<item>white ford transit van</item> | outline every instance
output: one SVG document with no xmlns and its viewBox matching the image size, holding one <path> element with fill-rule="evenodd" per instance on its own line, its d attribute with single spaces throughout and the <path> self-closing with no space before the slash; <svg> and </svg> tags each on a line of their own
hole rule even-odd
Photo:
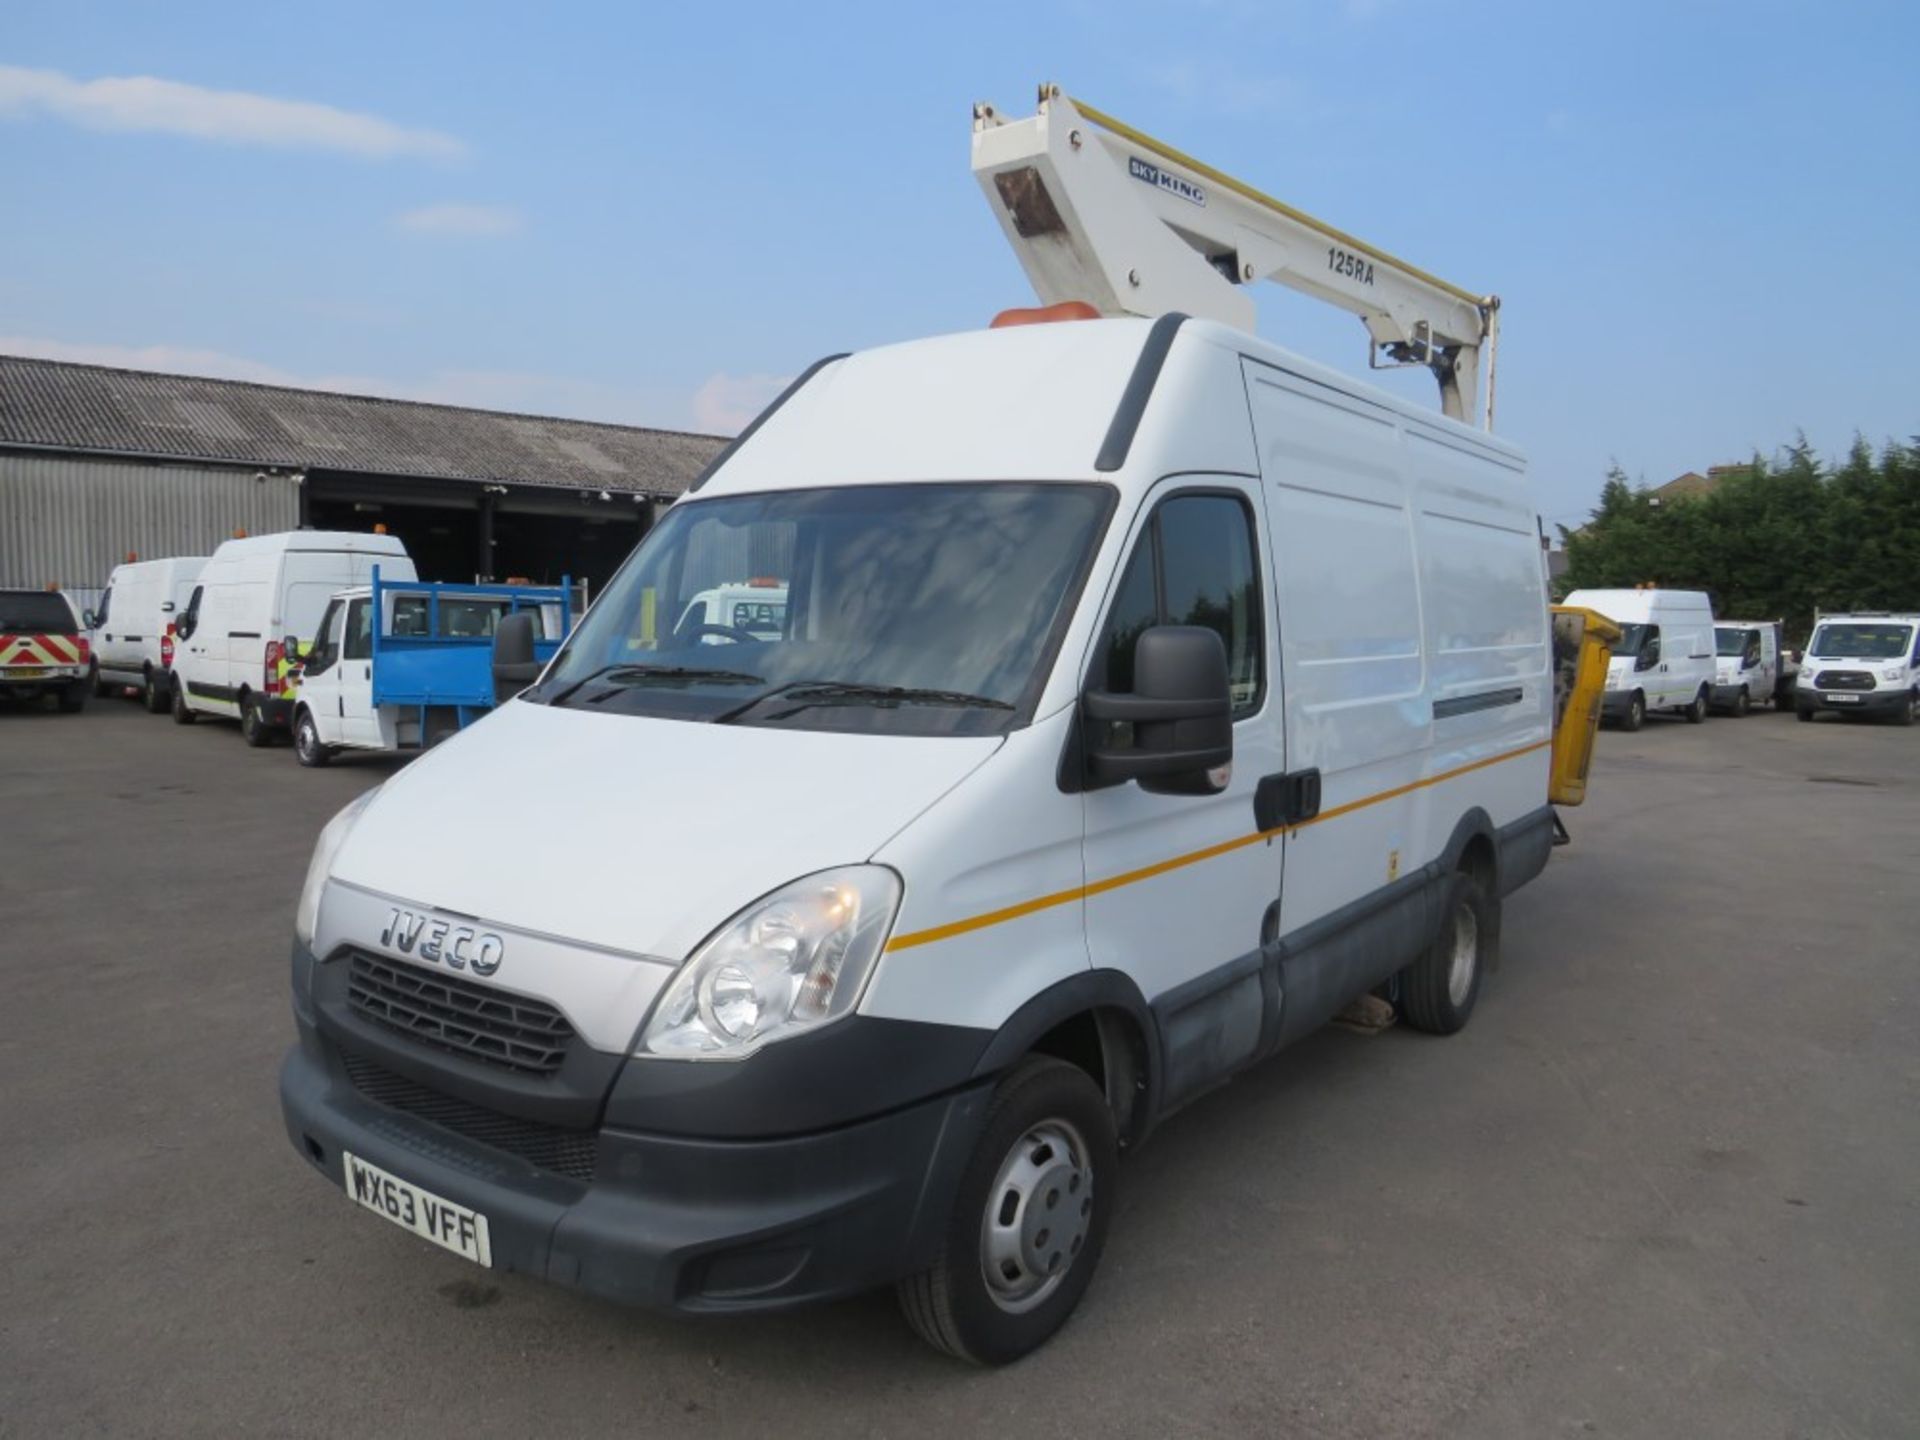
<svg viewBox="0 0 1920 1440">
<path fill-rule="evenodd" d="M 176 621 L 176 669 L 170 700 L 174 720 L 188 724 L 201 714 L 239 719 L 246 743 L 259 747 L 290 730 L 295 673 L 302 645 L 309 643 L 333 593 L 368 580 L 376 562 L 393 580 L 418 578 L 399 539 L 390 535 L 318 531 L 294 531 L 226 541 L 206 562 L 183 615 Z"/>
<path fill-rule="evenodd" d="M 1858 613 L 1820 615 L 1806 650 L 1794 699 L 1798 719 L 1810 722 L 1818 711 L 1875 716 L 1900 725 L 1911 725 L 1920 713 L 1920 614 Z"/>
<path fill-rule="evenodd" d="M 1691 724 L 1705 720 L 1716 678 L 1716 629 L 1709 599 L 1704 592 L 1656 589 L 1591 589 L 1571 592 L 1564 604 L 1594 609 L 1623 627 L 1623 639 L 1613 647 L 1602 718 L 1619 721 L 1626 730 L 1638 730 L 1651 709 L 1680 711 Z"/>
<path fill-rule="evenodd" d="M 1086 1291 L 1114 1213 L 1119 1157 L 1184 1102 L 1298 1039 L 1370 989 L 1391 996 L 1412 1028 L 1446 1034 L 1467 1023 L 1498 948 L 1502 897 L 1540 872 L 1550 851 L 1548 611 L 1530 489 L 1517 451 L 1236 331 L 1174 315 L 993 329 L 832 358 L 802 376 L 644 540 L 535 684 L 342 811 L 320 835 L 294 920 L 295 1045 L 281 1073 L 284 1116 L 295 1150 L 359 1204 L 478 1264 L 526 1272 L 621 1300 L 692 1312 L 780 1307 L 897 1282 L 910 1321 L 934 1345 L 983 1362 L 1008 1361 L 1045 1341 Z M 786 589 L 778 626 L 649 628 L 740 573 L 744 552 Z"/>
<path fill-rule="evenodd" d="M 96 608 L 85 617 L 92 634 L 94 694 L 104 696 L 116 688 L 137 687 L 150 712 L 164 713 L 170 701 L 176 618 L 185 612 L 206 557 L 173 557 L 116 566 Z"/>
<path fill-rule="evenodd" d="M 1782 642 L 1783 625 L 1778 621 L 1718 620 L 1716 624 L 1716 677 L 1712 695 L 1714 706 L 1738 717 L 1746 715 L 1753 705 L 1767 700 L 1781 707 L 1790 702 L 1791 688 L 1782 684 L 1787 660 Z"/>
</svg>

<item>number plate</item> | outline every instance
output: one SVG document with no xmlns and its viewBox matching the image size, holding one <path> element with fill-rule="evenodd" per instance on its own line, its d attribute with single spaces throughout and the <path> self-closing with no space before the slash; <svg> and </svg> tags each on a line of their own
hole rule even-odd
<svg viewBox="0 0 1920 1440">
<path fill-rule="evenodd" d="M 1822 698 L 1829 703 L 1835 703 L 1846 704 L 1859 703 L 1860 696 L 1851 694 L 1828 694 Z"/>
<path fill-rule="evenodd" d="M 47 667 L 8 667 L 0 672 L 0 678 L 11 680 L 38 679 L 46 676 L 48 672 Z"/>
<path fill-rule="evenodd" d="M 347 1152 L 342 1152 L 345 1190 L 355 1202 L 430 1241 L 483 1266 L 492 1267 L 487 1217 L 425 1191 Z"/>
</svg>

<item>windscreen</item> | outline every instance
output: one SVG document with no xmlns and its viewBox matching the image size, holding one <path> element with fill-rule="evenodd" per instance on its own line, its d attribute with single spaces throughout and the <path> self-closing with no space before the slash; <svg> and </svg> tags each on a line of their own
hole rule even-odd
<svg viewBox="0 0 1920 1440">
<path fill-rule="evenodd" d="M 56 593 L 28 592 L 0 592 L 0 633 L 73 633 L 76 629 L 75 617 L 66 600 Z"/>
<path fill-rule="evenodd" d="M 992 734 L 1010 727 L 1035 696 L 1113 499 L 1108 486 L 1033 482 L 843 486 L 685 501 L 675 505 L 595 604 L 533 698 L 568 707 L 711 722 L 908 734 Z"/>
<path fill-rule="evenodd" d="M 1739 657 L 1745 654 L 1749 647 L 1759 648 L 1759 634 L 1757 630 L 1720 627 L 1716 629 L 1716 654 L 1721 657 Z"/>
<path fill-rule="evenodd" d="M 1809 646 L 1809 653 L 1817 658 L 1897 659 L 1906 657 L 1912 637 L 1911 625 L 1862 622 L 1844 622 L 1819 625 Z"/>
</svg>

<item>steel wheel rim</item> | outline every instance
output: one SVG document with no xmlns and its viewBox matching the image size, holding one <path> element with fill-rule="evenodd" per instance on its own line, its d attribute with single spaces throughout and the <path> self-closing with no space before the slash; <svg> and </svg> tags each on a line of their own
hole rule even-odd
<svg viewBox="0 0 1920 1440">
<path fill-rule="evenodd" d="M 312 759 L 317 749 L 314 725 L 310 718 L 303 716 L 296 732 L 296 746 L 302 758 Z"/>
<path fill-rule="evenodd" d="M 1084 1247 L 1093 1219 L 1093 1176 L 1088 1147 L 1075 1126 L 1054 1116 L 1031 1126 L 1008 1151 L 989 1190 L 981 1219 L 980 1248 L 982 1272 L 989 1295 L 1000 1310 L 1014 1314 L 1030 1312 L 1059 1289 Z"/>
<path fill-rule="evenodd" d="M 1458 1007 L 1464 1003 L 1471 989 L 1477 963 L 1478 929 L 1477 917 L 1471 907 L 1463 904 L 1456 908 L 1451 929 L 1452 940 L 1448 974 L 1448 994 L 1451 1005 Z"/>
</svg>

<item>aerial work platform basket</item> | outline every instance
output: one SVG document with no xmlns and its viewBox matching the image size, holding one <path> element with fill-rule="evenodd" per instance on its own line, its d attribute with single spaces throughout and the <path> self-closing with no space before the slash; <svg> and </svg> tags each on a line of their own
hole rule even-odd
<svg viewBox="0 0 1920 1440">
<path fill-rule="evenodd" d="M 1578 806 L 1584 799 L 1613 645 L 1623 636 L 1620 628 L 1601 613 L 1584 607 L 1554 606 L 1551 610 L 1554 660 L 1555 716 L 1549 796 L 1553 804 Z"/>
</svg>

